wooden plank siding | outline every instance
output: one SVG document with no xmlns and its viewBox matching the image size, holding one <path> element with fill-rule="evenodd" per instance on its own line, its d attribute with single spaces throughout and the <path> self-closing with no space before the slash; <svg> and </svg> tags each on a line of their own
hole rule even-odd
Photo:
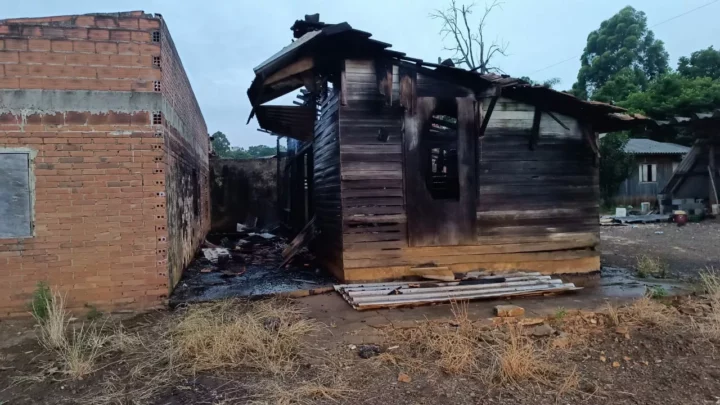
<svg viewBox="0 0 720 405">
<path fill-rule="evenodd" d="M 319 116 L 316 122 L 314 132 L 313 159 L 313 185 L 314 209 L 316 220 L 316 225 L 320 232 L 312 244 L 313 251 L 320 262 L 330 270 L 337 278 L 342 278 L 343 263 L 342 258 L 342 216 L 340 179 L 339 106 L 339 90 L 329 89 L 323 100 L 319 100 Z"/>
<path fill-rule="evenodd" d="M 392 84 L 393 66 L 368 60 L 364 61 L 345 60 L 344 83 L 346 105 L 340 107 L 340 150 L 343 221 L 344 252 L 361 251 L 383 251 L 387 249 L 398 249 L 407 245 L 405 206 L 403 198 L 403 158 L 401 145 L 402 137 L 402 111 L 398 108 L 392 108 Z M 384 141 L 379 138 L 381 130 L 388 138 Z"/>
<path fill-rule="evenodd" d="M 599 199 L 599 180 L 598 169 L 593 164 L 593 152 L 582 135 L 581 124 L 575 119 L 555 113 L 554 116 L 570 129 L 566 129 L 547 113 L 541 114 L 538 140 L 530 150 L 530 140 L 535 112 L 534 106 L 502 98 L 497 103 L 490 119 L 486 133 L 479 143 L 479 188 L 477 218 L 477 232 L 480 237 L 497 237 L 548 236 L 558 233 L 585 233 L 598 231 Z"/>
<path fill-rule="evenodd" d="M 594 153 L 582 135 L 583 125 L 570 117 L 554 114 L 569 130 L 564 128 L 544 111 L 541 115 L 537 140 L 532 151 L 529 145 L 535 107 L 504 98 L 498 100 L 484 137 L 476 142 L 477 195 L 475 199 L 474 238 L 453 246 L 410 247 L 408 243 L 407 207 L 418 202 L 406 195 L 407 150 L 403 148 L 404 114 L 417 114 L 419 92 L 425 97 L 468 97 L 467 92 L 453 85 L 443 86 L 416 73 L 408 75 L 405 66 L 390 66 L 370 60 L 345 60 L 339 122 L 340 178 L 342 219 L 342 278 L 347 281 L 394 279 L 411 275 L 409 268 L 428 263 L 445 266 L 455 271 L 480 269 L 499 270 L 527 269 L 551 273 L 573 273 L 599 270 L 599 254 L 594 248 L 599 242 L 598 209 L 598 169 L 593 165 Z M 388 134 L 387 143 L 378 138 L 380 129 Z M 487 108 L 489 100 L 476 100 Z M 388 90 L 388 81 L 391 76 L 392 88 Z"/>
</svg>

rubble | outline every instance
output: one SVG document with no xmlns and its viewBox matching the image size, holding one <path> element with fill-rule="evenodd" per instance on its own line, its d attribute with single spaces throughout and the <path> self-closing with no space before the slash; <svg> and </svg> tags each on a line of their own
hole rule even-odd
<svg viewBox="0 0 720 405">
<path fill-rule="evenodd" d="M 408 374 L 401 372 L 398 376 L 398 382 L 409 383 L 413 380 L 412 379 Z"/>
<path fill-rule="evenodd" d="M 498 305 L 494 307 L 494 312 L 496 316 L 501 317 L 518 317 L 524 315 L 525 311 L 524 308 L 514 305 Z"/>
<path fill-rule="evenodd" d="M 378 345 L 370 344 L 365 345 L 360 345 L 358 348 L 358 354 L 361 358 L 366 359 L 380 355 L 380 348 Z"/>
<path fill-rule="evenodd" d="M 553 335 L 556 332 L 553 328 L 546 324 L 542 324 L 534 328 L 531 333 L 533 337 L 545 337 Z"/>
</svg>

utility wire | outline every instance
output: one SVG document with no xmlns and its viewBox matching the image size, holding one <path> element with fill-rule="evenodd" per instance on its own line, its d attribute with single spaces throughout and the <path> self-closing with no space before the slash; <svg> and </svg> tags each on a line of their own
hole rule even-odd
<svg viewBox="0 0 720 405">
<path fill-rule="evenodd" d="M 653 25 L 648 28 L 651 29 L 663 24 L 681 17 L 703 8 L 711 5 L 718 2 L 719 0 L 714 0 L 710 2 L 690 10 L 667 19 Z M 575 59 L 579 58 L 582 54 L 581 54 L 555 63 L 540 69 L 534 71 L 528 74 L 529 77 L 534 74 L 551 68 Z"/>
</svg>

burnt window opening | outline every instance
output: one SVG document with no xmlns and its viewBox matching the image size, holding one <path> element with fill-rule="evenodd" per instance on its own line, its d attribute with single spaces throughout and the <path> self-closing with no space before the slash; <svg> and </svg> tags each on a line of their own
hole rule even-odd
<svg viewBox="0 0 720 405">
<path fill-rule="evenodd" d="M 425 182 L 428 190 L 433 199 L 440 200 L 459 200 L 458 156 L 457 149 L 458 142 L 457 123 L 457 106 L 454 100 L 439 100 L 426 131 L 423 135 L 421 145 L 423 155 L 425 159 Z"/>
<path fill-rule="evenodd" d="M 152 32 L 152 42 L 157 43 L 161 42 L 160 41 L 160 33 L 159 31 L 156 31 Z"/>
<path fill-rule="evenodd" d="M 160 68 L 160 56 L 153 56 L 152 59 L 153 66 L 157 68 Z"/>
</svg>

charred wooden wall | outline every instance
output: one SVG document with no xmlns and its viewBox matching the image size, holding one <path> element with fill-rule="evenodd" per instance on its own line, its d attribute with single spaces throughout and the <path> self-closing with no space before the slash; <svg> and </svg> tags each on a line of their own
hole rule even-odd
<svg viewBox="0 0 720 405">
<path fill-rule="evenodd" d="M 592 149 L 585 138 L 591 129 L 585 127 L 575 119 L 557 113 L 540 115 L 538 140 L 530 147 L 535 107 L 501 97 L 492 113 L 487 130 L 479 145 L 479 187 L 477 220 L 478 244 L 524 244 L 517 249 L 537 250 L 541 245 L 546 250 L 566 250 L 545 255 L 558 260 L 574 260 L 578 265 L 577 271 L 583 271 L 587 266 L 599 268 L 599 253 L 592 249 L 598 241 L 599 189 L 599 176 Z M 528 255 L 509 258 L 512 264 L 527 260 Z M 546 257 L 536 256 L 534 260 L 543 261 Z M 559 124 L 555 118 L 562 122 L 568 129 Z M 573 271 L 572 266 L 562 271 Z"/>
<path fill-rule="evenodd" d="M 541 114 L 537 139 L 531 144 L 535 107 L 508 99 L 499 99 L 491 116 L 485 137 L 478 142 L 474 160 L 465 169 L 477 173 L 476 215 L 473 238 L 451 246 L 411 247 L 408 241 L 408 211 L 416 201 L 406 193 L 408 181 L 419 174 L 408 169 L 404 136 L 408 131 L 408 118 L 416 114 L 418 96 L 463 99 L 470 91 L 450 84 L 438 86 L 438 79 L 372 60 L 347 60 L 344 67 L 339 121 L 343 249 L 343 278 L 347 280 L 367 280 L 390 279 L 409 275 L 411 267 L 429 263 L 459 271 L 478 269 L 504 270 L 529 269 L 552 273 L 588 272 L 599 269 L 599 254 L 593 248 L 598 242 L 598 170 L 593 164 L 595 157 L 584 135 L 591 131 L 572 118 L 553 113 L 569 129 L 565 129 L 546 113 Z M 485 112 L 465 118 L 458 126 L 479 124 Z M 490 99 L 478 99 L 474 108 L 486 109 Z"/>
<path fill-rule="evenodd" d="M 339 123 L 339 91 L 330 89 L 322 97 L 319 101 L 319 116 L 316 122 L 314 132 L 313 159 L 313 202 L 317 228 L 320 232 L 318 236 L 313 242 L 312 248 L 318 259 L 322 263 L 338 277 L 342 279 L 342 253 L 343 247 L 341 197 Z"/>
<path fill-rule="evenodd" d="M 407 246 L 406 220 L 403 193 L 402 110 L 379 91 L 379 83 L 393 75 L 393 69 L 370 60 L 347 60 L 344 67 L 342 89 L 343 93 L 340 111 L 340 157 L 342 172 L 343 246 L 345 278 L 348 278 L 348 268 L 368 267 L 365 262 L 377 257 L 378 253 L 388 252 L 399 254 L 400 249 Z M 397 81 L 397 68 L 394 73 Z"/>
</svg>

